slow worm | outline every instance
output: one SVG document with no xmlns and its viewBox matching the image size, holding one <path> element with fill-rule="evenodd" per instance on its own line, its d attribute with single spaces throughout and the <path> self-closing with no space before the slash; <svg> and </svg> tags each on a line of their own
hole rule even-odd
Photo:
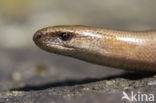
<svg viewBox="0 0 156 103">
<path fill-rule="evenodd" d="M 70 25 L 68 26 L 65 25 L 61 26 L 57 26 L 47 27 L 40 30 L 39 30 L 34 34 L 33 39 L 36 45 L 44 50 L 58 54 L 59 54 L 76 58 L 93 63 L 112 67 L 128 70 L 133 70 L 145 72 L 156 72 L 156 31 L 153 30 L 149 31 L 126 31 L 116 30 L 101 28 L 86 26 L 78 26 L 74 25 L 74 26 Z"/>
</svg>

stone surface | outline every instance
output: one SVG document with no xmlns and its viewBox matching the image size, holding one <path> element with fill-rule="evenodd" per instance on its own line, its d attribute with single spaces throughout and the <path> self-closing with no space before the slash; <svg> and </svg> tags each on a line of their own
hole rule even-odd
<svg viewBox="0 0 156 103">
<path fill-rule="evenodd" d="M 1 72 L 0 73 L 0 102 L 5 103 L 41 103 L 45 102 L 46 103 L 61 103 L 59 102 L 68 103 L 80 103 L 78 102 L 84 103 L 88 102 L 93 103 L 109 103 L 116 102 L 120 103 L 123 95 L 123 91 L 131 95 L 132 90 L 135 93 L 152 94 L 156 95 L 155 91 L 156 89 L 156 81 L 152 74 L 139 73 L 133 72 L 126 72 L 122 70 L 106 67 L 91 64 L 74 59 L 56 55 L 44 52 L 39 49 L 32 49 L 29 48 L 25 49 L 18 49 L 14 50 L 10 49 L 2 49 L 0 55 L 1 61 L 0 68 Z"/>
</svg>

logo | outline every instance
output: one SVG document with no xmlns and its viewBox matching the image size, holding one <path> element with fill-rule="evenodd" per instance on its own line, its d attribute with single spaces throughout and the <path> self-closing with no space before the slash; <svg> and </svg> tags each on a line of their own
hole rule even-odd
<svg viewBox="0 0 156 103">
<path fill-rule="evenodd" d="M 123 90 L 122 94 L 123 92 L 123 95 L 121 99 L 121 101 L 125 101 L 125 100 L 129 101 L 133 101 L 144 102 L 142 101 L 147 102 L 154 101 L 154 94 L 146 94 L 139 92 L 135 93 L 132 91 L 129 95 L 125 92 Z"/>
</svg>

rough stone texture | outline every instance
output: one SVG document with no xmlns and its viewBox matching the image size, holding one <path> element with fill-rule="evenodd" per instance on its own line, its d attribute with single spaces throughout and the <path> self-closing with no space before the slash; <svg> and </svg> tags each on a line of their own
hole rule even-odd
<svg viewBox="0 0 156 103">
<path fill-rule="evenodd" d="M 59 103 L 61 102 L 66 103 L 80 103 L 78 102 L 85 103 L 110 103 L 115 102 L 120 103 L 123 95 L 122 92 L 124 91 L 130 95 L 132 90 L 135 93 L 154 94 L 156 95 L 155 91 L 156 89 L 156 82 L 154 77 L 153 79 L 153 74 L 148 74 L 132 72 L 125 72 L 121 70 L 105 67 L 100 66 L 87 63 L 74 59 L 55 55 L 47 53 L 38 49 L 32 49 L 26 48 L 28 49 L 16 50 L 2 49 L 0 57 L 1 58 L 0 73 L 0 103 Z M 129 101 L 122 101 L 127 103 Z"/>
</svg>

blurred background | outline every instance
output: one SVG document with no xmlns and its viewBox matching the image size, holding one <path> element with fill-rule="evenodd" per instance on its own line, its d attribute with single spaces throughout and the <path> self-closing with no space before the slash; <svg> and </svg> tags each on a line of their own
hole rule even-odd
<svg viewBox="0 0 156 103">
<path fill-rule="evenodd" d="M 23 87 L 26 85 L 41 85 L 58 82 L 72 80 L 79 80 L 97 78 L 95 79 L 102 78 L 113 75 L 117 75 L 123 72 L 122 70 L 117 70 L 109 67 L 99 66 L 74 59 L 66 57 L 48 53 L 41 50 L 33 43 L 32 39 L 33 35 L 37 30 L 47 26 L 62 25 L 86 25 L 93 26 L 110 28 L 114 29 L 131 30 L 143 30 L 152 29 L 156 28 L 156 0 L 0 0 L 0 90 L 9 90 L 13 88 L 18 88 Z"/>
</svg>

